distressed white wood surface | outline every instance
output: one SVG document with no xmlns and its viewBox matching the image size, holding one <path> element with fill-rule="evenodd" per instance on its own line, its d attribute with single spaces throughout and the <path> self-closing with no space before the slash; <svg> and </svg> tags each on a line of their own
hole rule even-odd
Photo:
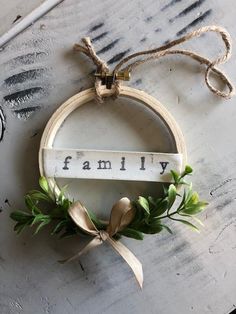
<svg viewBox="0 0 236 314">
<path fill-rule="evenodd" d="M 71 178 L 92 179 L 115 180 L 145 181 L 156 182 L 172 182 L 170 171 L 174 169 L 179 172 L 182 170 L 182 154 L 155 153 L 124 151 L 87 150 L 72 149 L 68 150 L 59 149 L 43 148 L 43 158 L 42 160 L 45 176 L 54 178 Z"/>
<path fill-rule="evenodd" d="M 14 25 L 6 32 L 1 36 L 0 37 L 0 48 L 4 47 L 7 43 L 13 39 L 19 34 L 21 33 L 34 23 L 40 18 L 42 17 L 55 7 L 57 5 L 64 0 L 45 0 L 42 4 L 37 7 L 32 11 L 25 16 L 23 18 L 21 15 L 17 15 L 17 16 L 13 22 Z"/>
<path fill-rule="evenodd" d="M 10 29 L 21 20 L 28 14 L 38 6 L 43 3 L 44 0 L 39 0 L 29 1 L 25 0 L 19 1 L 15 0 L 11 1 L 7 1 L 1 0 L 0 3 L 1 8 L 0 13 L 0 21 L 1 19 L 0 28 L 0 35 L 1 35 Z"/>
<path fill-rule="evenodd" d="M 187 27 L 190 30 L 201 25 L 218 24 L 225 26 L 236 40 L 235 1 L 199 1 L 190 8 L 194 2 L 189 0 L 175 1 L 115 1 L 108 0 L 99 2 L 67 0 L 60 5 L 9 44 L 0 54 L 1 108 L 6 120 L 6 130 L 0 145 L 0 276 L 0 295 L 1 313 L 157 313 L 170 314 L 207 313 L 227 314 L 235 307 L 236 266 L 235 233 L 236 223 L 235 208 L 236 174 L 235 120 L 236 114 L 235 98 L 227 102 L 210 94 L 204 84 L 203 69 L 191 61 L 176 57 L 172 57 L 143 66 L 135 72 L 128 85 L 142 89 L 160 100 L 174 116 L 182 129 L 187 142 L 189 162 L 195 170 L 194 183 L 201 196 L 210 202 L 208 210 L 202 217 L 205 227 L 199 236 L 180 226 L 171 224 L 176 233 L 172 236 L 165 233 L 148 237 L 142 242 L 123 240 L 142 262 L 144 270 L 144 290 L 139 292 L 128 268 L 118 256 L 105 245 L 91 252 L 81 259 L 81 265 L 77 262 L 62 267 L 55 261 L 76 251 L 82 243 L 78 239 L 62 241 L 50 238 L 47 232 L 31 239 L 28 232 L 18 238 L 12 231 L 13 224 L 8 213 L 15 208 L 23 208 L 22 194 L 37 185 L 38 167 L 37 156 L 40 136 L 48 118 L 58 105 L 80 90 L 90 86 L 93 80 L 87 77 L 94 68 L 87 59 L 70 52 L 71 45 L 85 35 L 91 36 L 101 57 L 113 65 L 120 55 L 155 46 L 174 38 Z M 107 103 L 99 107 L 94 104 L 78 113 L 79 120 L 73 122 L 71 132 L 77 128 L 86 130 L 78 136 L 79 144 L 88 149 L 113 149 L 156 150 L 158 145 L 153 138 L 153 130 L 159 127 L 152 118 L 138 108 L 118 103 L 110 109 Z M 106 188 L 107 199 L 103 193 L 104 187 L 96 182 L 80 188 L 90 208 L 94 208 L 95 198 L 100 196 L 99 208 L 104 203 L 108 214 L 113 197 L 128 190 L 117 184 Z M 208 35 L 185 45 L 212 56 L 220 51 L 216 36 Z M 235 83 L 235 65 L 236 55 L 234 51 L 232 61 L 223 67 Z M 143 185 L 129 186 L 133 194 L 144 194 L 152 187 Z M 69 132 L 66 124 L 57 141 L 58 147 Z M 171 150 L 171 139 L 167 131 L 163 130 L 167 140 L 161 147 L 167 146 Z M 96 121 L 91 130 L 84 128 L 95 116 Z M 7 13 L 8 4 L 2 2 L 1 12 Z M 114 131 L 109 133 L 108 121 L 114 125 Z"/>
</svg>

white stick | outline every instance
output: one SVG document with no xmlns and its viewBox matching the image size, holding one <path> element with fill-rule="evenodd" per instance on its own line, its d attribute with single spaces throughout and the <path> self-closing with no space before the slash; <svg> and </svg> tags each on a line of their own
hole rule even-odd
<svg viewBox="0 0 236 314">
<path fill-rule="evenodd" d="M 44 148 L 43 150 L 44 172 L 47 177 L 93 179 L 119 180 L 161 182 L 172 182 L 170 171 L 172 169 L 180 172 L 182 165 L 182 154 L 145 152 L 121 151 L 90 150 L 72 149 L 62 149 Z"/>
<path fill-rule="evenodd" d="M 31 25 L 37 20 L 44 15 L 54 7 L 64 0 L 46 0 L 45 2 L 30 13 L 21 21 L 14 26 L 8 31 L 0 37 L 0 48 L 16 36 L 21 32 Z"/>
</svg>

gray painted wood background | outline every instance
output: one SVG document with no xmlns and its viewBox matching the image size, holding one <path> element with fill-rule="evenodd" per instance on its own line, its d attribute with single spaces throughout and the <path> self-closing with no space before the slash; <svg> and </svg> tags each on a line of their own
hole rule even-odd
<svg viewBox="0 0 236 314">
<path fill-rule="evenodd" d="M 177 120 L 185 136 L 190 163 L 195 169 L 194 183 L 201 196 L 210 202 L 208 209 L 202 216 L 205 226 L 200 235 L 193 233 L 182 226 L 171 224 L 174 235 L 163 234 L 147 237 L 141 242 L 126 239 L 122 240 L 137 256 L 144 265 L 144 289 L 140 292 L 127 265 L 106 245 L 97 248 L 76 262 L 61 266 L 56 261 L 79 249 L 80 239 L 62 241 L 49 237 L 47 231 L 33 238 L 29 231 L 17 237 L 13 232 L 13 223 L 9 218 L 9 213 L 14 209 L 23 207 L 22 197 L 26 191 L 37 186 L 38 170 L 37 152 L 42 131 L 52 112 L 65 100 L 80 90 L 91 86 L 93 65 L 87 59 L 72 52 L 70 47 L 84 36 L 90 35 L 99 54 L 113 67 L 122 56 L 139 50 L 158 46 L 202 25 L 215 24 L 227 27 L 234 41 L 236 36 L 235 15 L 236 11 L 234 1 L 187 0 L 135 1 L 118 1 L 66 0 L 7 45 L 0 53 L 0 130 L 2 135 L 0 149 L 0 313 L 41 313 L 45 314 L 84 313 L 141 313 L 170 314 L 187 313 L 208 314 L 227 314 L 236 307 L 236 219 L 235 213 L 236 185 L 236 148 L 235 139 L 236 97 L 228 102 L 218 98 L 209 92 L 204 83 L 204 68 L 193 62 L 182 57 L 170 57 L 145 65 L 136 71 L 128 85 L 144 90 L 161 101 Z M 106 145 L 116 143 L 116 148 L 147 149 L 156 148 L 155 133 L 144 127 L 141 110 L 133 110 L 127 105 L 123 112 L 118 105 L 113 116 L 101 106 L 84 112 L 78 123 L 81 132 L 77 143 L 88 143 L 93 148 L 109 149 Z M 0 0 L 0 34 L 10 28 L 18 15 L 24 16 L 43 1 L 11 0 L 7 2 Z M 184 45 L 212 57 L 223 50 L 216 35 L 209 34 Z M 102 183 L 96 182 L 85 189 L 84 197 L 90 206 L 94 205 L 104 187 Z M 231 61 L 223 67 L 235 83 L 235 65 L 236 55 L 234 51 Z M 106 203 L 107 212 L 114 196 L 110 187 Z M 95 121 L 91 133 L 85 128 L 89 121 Z M 138 193 L 147 187 L 137 185 L 133 192 Z M 113 122 L 118 121 L 114 128 L 106 122 L 112 117 Z M 116 138 L 120 120 L 124 127 Z M 100 131 L 95 134 L 96 126 Z"/>
</svg>

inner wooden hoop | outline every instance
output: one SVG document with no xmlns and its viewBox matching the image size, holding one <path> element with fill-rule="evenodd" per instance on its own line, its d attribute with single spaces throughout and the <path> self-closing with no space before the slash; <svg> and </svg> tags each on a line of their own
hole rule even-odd
<svg viewBox="0 0 236 314">
<path fill-rule="evenodd" d="M 52 148 L 54 141 L 56 135 L 60 127 L 67 117 L 75 110 L 81 106 L 89 102 L 95 98 L 95 92 L 94 88 L 90 88 L 83 91 L 77 94 L 70 98 L 57 109 L 51 117 L 48 122 L 45 128 L 41 139 L 39 153 L 39 168 L 41 176 L 46 176 L 44 169 L 43 148 Z M 175 141 L 177 152 L 183 156 L 183 160 L 182 167 L 184 168 L 187 158 L 186 148 L 183 135 L 178 125 L 170 113 L 166 109 L 162 104 L 153 97 L 142 91 L 126 86 L 122 86 L 120 91 L 120 95 L 137 101 L 141 103 L 152 111 L 160 117 L 169 129 Z M 57 184 L 55 178 L 47 178 L 49 183 L 50 188 L 55 191 L 56 195 L 60 193 L 60 189 Z M 105 85 L 101 90 L 101 95 L 105 97 L 113 94 L 113 90 L 106 89 Z"/>
</svg>

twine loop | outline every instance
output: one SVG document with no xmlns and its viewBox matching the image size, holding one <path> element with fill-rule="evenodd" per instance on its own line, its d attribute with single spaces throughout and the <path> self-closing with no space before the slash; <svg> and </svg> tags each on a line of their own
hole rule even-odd
<svg viewBox="0 0 236 314">
<path fill-rule="evenodd" d="M 191 58 L 201 64 L 206 65 L 205 76 L 205 82 L 210 91 L 216 95 L 228 99 L 234 94 L 234 86 L 223 72 L 216 67 L 217 65 L 225 63 L 231 56 L 232 52 L 232 44 L 230 34 L 223 28 L 219 26 L 206 26 L 200 28 L 166 44 L 157 48 L 137 52 L 122 59 L 115 67 L 112 72 L 110 70 L 105 61 L 98 57 L 89 37 L 86 37 L 82 39 L 84 46 L 79 44 L 74 44 L 74 50 L 83 53 L 89 57 L 97 67 L 97 71 L 101 76 L 96 76 L 95 83 L 95 90 L 97 102 L 103 102 L 103 98 L 101 94 L 101 86 L 104 84 L 101 78 L 102 74 L 112 76 L 113 97 L 118 97 L 120 92 L 120 81 L 117 77 L 119 73 L 127 71 L 130 73 L 138 66 L 149 61 L 160 58 L 167 55 L 183 55 Z M 220 35 L 225 47 L 224 55 L 220 55 L 213 60 L 211 60 L 196 53 L 190 50 L 179 49 L 175 50 L 171 48 L 180 44 L 186 42 L 195 37 L 199 37 L 208 32 L 214 32 Z M 227 91 L 221 90 L 213 85 L 210 78 L 211 73 L 215 74 L 228 89 Z"/>
</svg>

